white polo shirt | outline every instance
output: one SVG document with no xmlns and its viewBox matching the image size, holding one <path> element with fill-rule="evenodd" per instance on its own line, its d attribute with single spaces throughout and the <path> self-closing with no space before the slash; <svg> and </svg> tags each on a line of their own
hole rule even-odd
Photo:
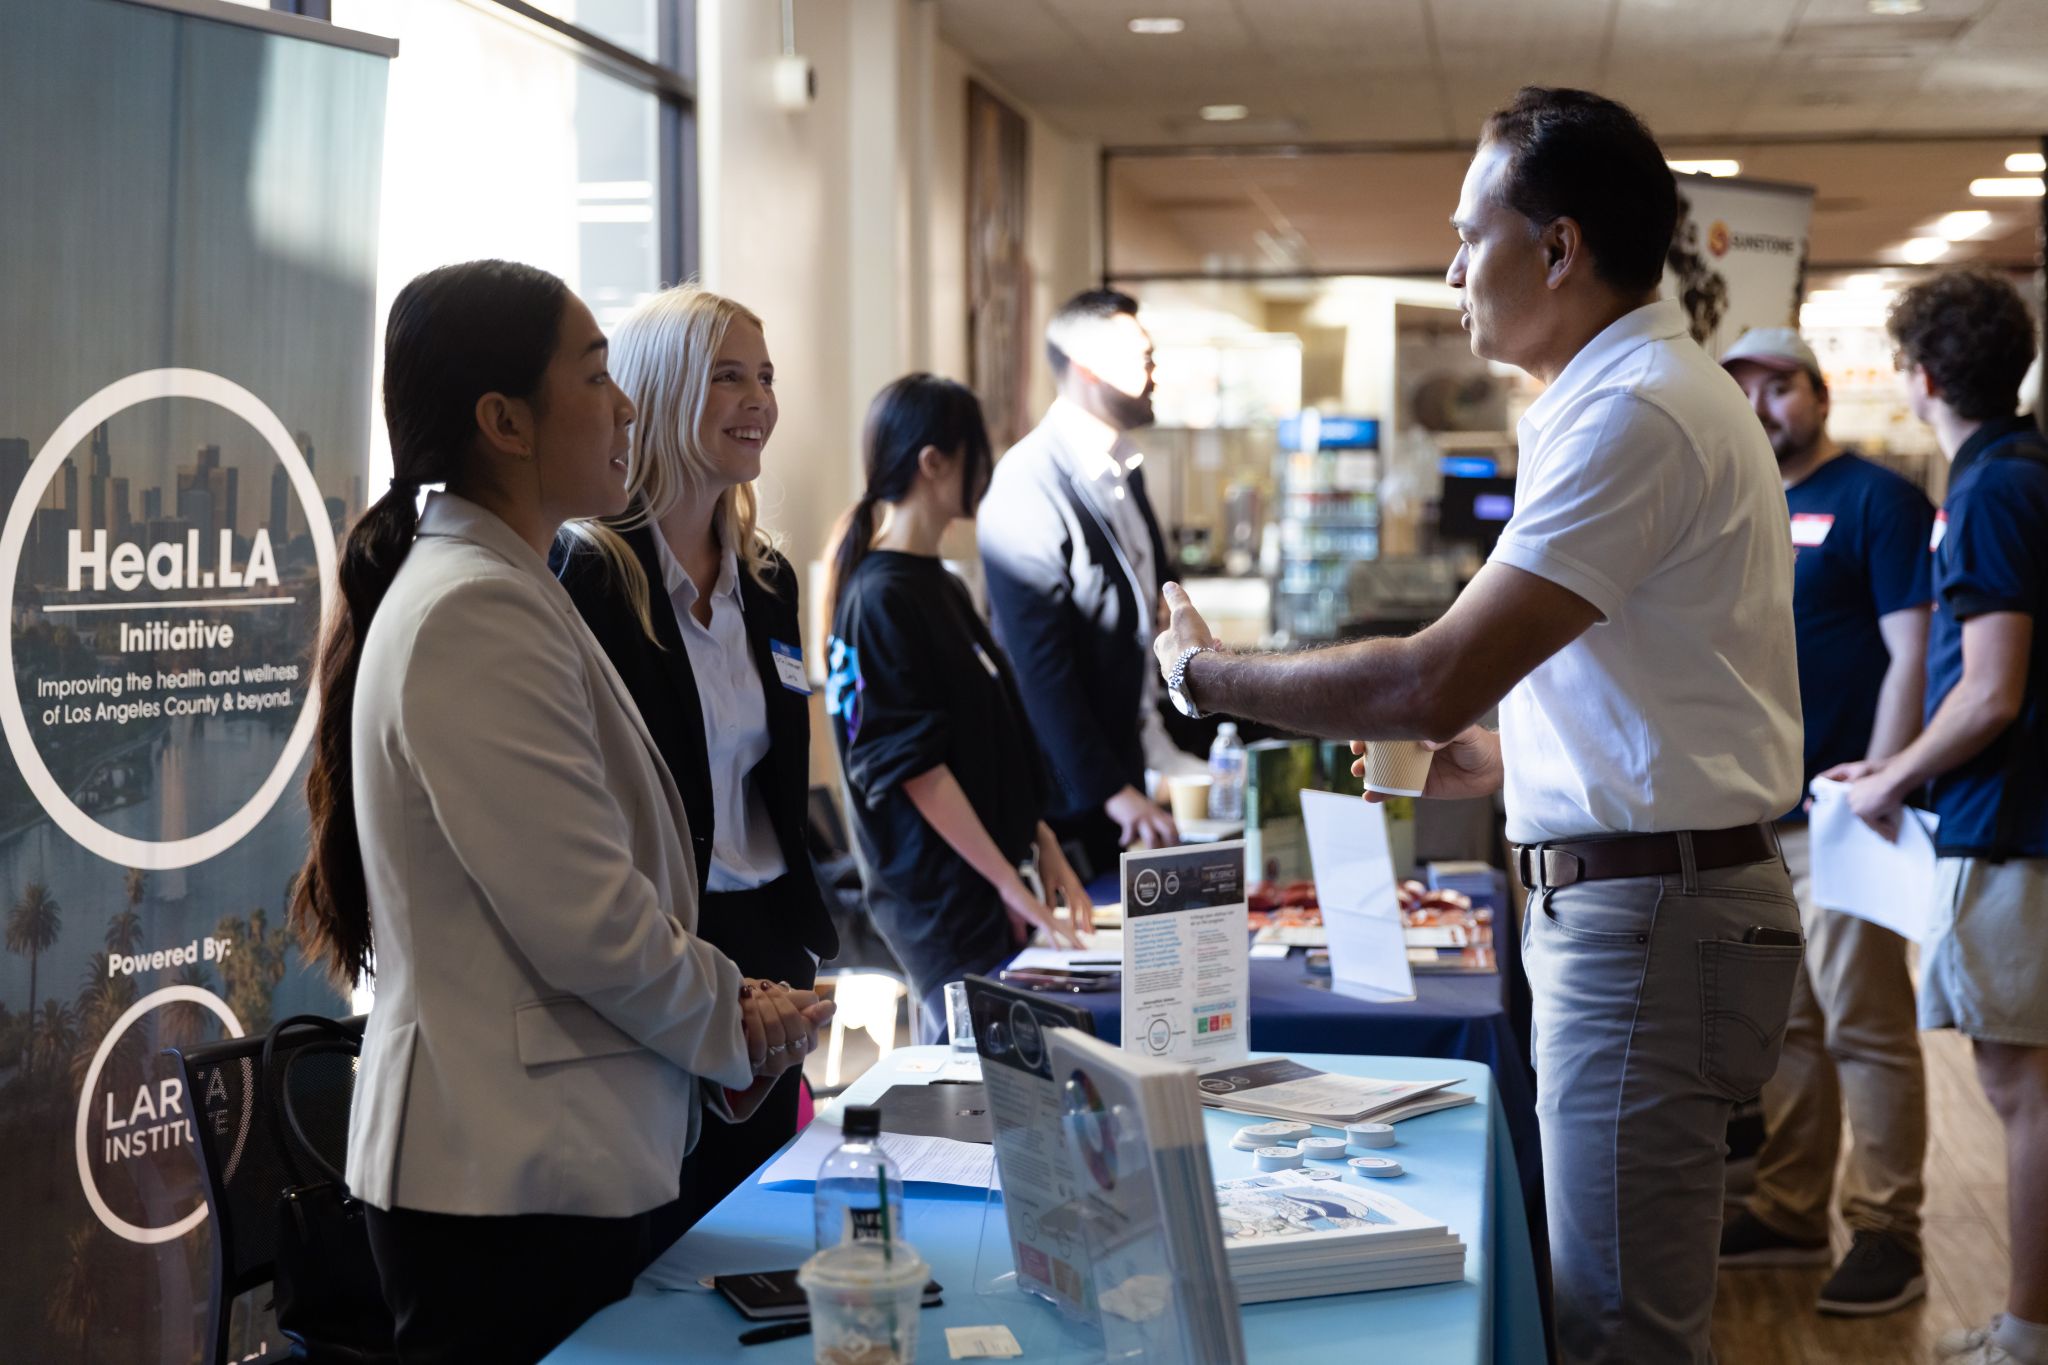
<svg viewBox="0 0 2048 1365">
<path fill-rule="evenodd" d="M 1679 304 L 1662 300 L 1622 316 L 1583 348 L 1520 423 L 1517 506 L 1490 560 L 1538 575 L 1586 599 L 1605 618 L 1515 686 L 1501 706 L 1507 833 L 1517 843 L 1612 833 L 1721 829 L 1774 817 L 1796 804 L 1802 780 L 1802 727 L 1792 610 L 1792 556 L 1786 503 L 1771 446 L 1736 383 L 1691 339 Z"/>
</svg>

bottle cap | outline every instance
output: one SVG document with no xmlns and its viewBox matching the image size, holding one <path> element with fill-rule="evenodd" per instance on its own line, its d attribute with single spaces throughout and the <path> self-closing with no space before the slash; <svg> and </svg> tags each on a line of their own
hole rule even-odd
<svg viewBox="0 0 2048 1365">
<path fill-rule="evenodd" d="M 1254 1155 L 1259 1169 L 1265 1171 L 1272 1171 L 1299 1167 L 1302 1162 L 1302 1155 L 1298 1149 L 1293 1147 L 1267 1147 L 1257 1149 Z"/>
<path fill-rule="evenodd" d="M 1265 1146 L 1294 1144 L 1310 1135 L 1309 1125 L 1291 1122 L 1272 1122 L 1240 1128 L 1232 1138 L 1232 1146 L 1239 1150 L 1253 1151 Z"/>
<path fill-rule="evenodd" d="M 845 1137 L 851 1139 L 871 1139 L 879 1136 L 881 1131 L 881 1116 L 879 1108 L 868 1106 L 852 1106 L 844 1109 L 842 1117 L 842 1132 Z"/>
<path fill-rule="evenodd" d="M 1297 1148 L 1304 1158 L 1315 1160 L 1341 1160 L 1346 1154 L 1346 1144 L 1343 1139 L 1328 1137 L 1314 1136 L 1302 1139 Z"/>
<path fill-rule="evenodd" d="M 1389 1158 L 1377 1157 L 1354 1157 L 1349 1160 L 1349 1166 L 1358 1175 L 1377 1178 L 1399 1177 L 1405 1173 L 1399 1162 Z"/>
<path fill-rule="evenodd" d="M 1219 737 L 1225 736 L 1234 737 L 1239 733 L 1235 722 L 1225 721 L 1219 724 L 1218 729 Z"/>
<path fill-rule="evenodd" d="M 1367 1123 L 1348 1124 L 1345 1129 L 1348 1143 L 1351 1147 L 1360 1149 L 1385 1148 L 1395 1145 L 1396 1139 L 1394 1128 L 1388 1123 Z"/>
</svg>

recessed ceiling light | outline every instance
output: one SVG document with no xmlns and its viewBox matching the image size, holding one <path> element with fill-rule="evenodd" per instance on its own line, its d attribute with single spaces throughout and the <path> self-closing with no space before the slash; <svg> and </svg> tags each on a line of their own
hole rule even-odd
<svg viewBox="0 0 2048 1365">
<path fill-rule="evenodd" d="M 1938 220 L 1936 230 L 1941 237 L 1952 242 L 1965 240 L 1974 237 L 1990 227 L 1992 220 L 1990 212 L 1979 210 L 1949 212 Z"/>
<path fill-rule="evenodd" d="M 1917 237 L 1907 241 L 1900 247 L 1900 254 L 1905 261 L 1917 265 L 1930 263 L 1946 255 L 1950 249 L 1950 243 L 1938 237 Z"/>
<path fill-rule="evenodd" d="M 2005 159 L 2004 167 L 2009 172 L 2020 174 L 2040 174 L 2048 171 L 2048 157 L 2039 152 L 2023 152 L 2010 155 Z"/>
<path fill-rule="evenodd" d="M 1214 122 L 1227 122 L 1243 120 L 1248 116 L 1248 107 L 1241 104 L 1218 104 L 1201 107 L 1200 114 L 1204 120 Z"/>
<path fill-rule="evenodd" d="M 1703 160 L 1668 160 L 1667 165 L 1677 174 L 1698 174 L 1714 177 L 1732 177 L 1740 174 L 1740 162 L 1730 159 L 1707 159 Z"/>
<path fill-rule="evenodd" d="M 1976 197 L 2017 198 L 2038 198 L 2044 196 L 2044 180 L 2040 177 L 1977 178 L 1970 182 L 1970 193 Z"/>
<path fill-rule="evenodd" d="M 1132 33 L 1147 35 L 1170 35 L 1182 32 L 1185 27 L 1184 21 L 1174 17 L 1143 17 L 1130 19 L 1128 27 Z"/>
<path fill-rule="evenodd" d="M 1868 0 L 1867 8 L 1871 14 L 1884 17 L 1901 17 L 1919 14 L 1925 9 L 1924 0 Z"/>
</svg>

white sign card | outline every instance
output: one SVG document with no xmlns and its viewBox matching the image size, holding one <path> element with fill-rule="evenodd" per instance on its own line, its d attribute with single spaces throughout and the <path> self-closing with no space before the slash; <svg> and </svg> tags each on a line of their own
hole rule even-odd
<svg viewBox="0 0 2048 1365">
<path fill-rule="evenodd" d="M 1383 808 L 1353 795 L 1303 789 L 1301 803 L 1311 861 L 1328 944 L 1334 991 L 1370 1000 L 1393 1001 L 1415 998 L 1399 903 L 1395 873 Z"/>
<path fill-rule="evenodd" d="M 1902 811 L 1898 840 L 1887 840 L 1856 816 L 1848 801 L 1848 784 L 1818 777 L 1810 784 L 1814 800 L 1808 816 L 1813 904 L 1857 916 L 1920 943 L 1928 936 L 1935 892 L 1936 860 L 1933 837 L 1939 821 L 1932 813 L 1909 808 Z"/>
<path fill-rule="evenodd" d="M 1199 1065 L 1244 1060 L 1248 1054 L 1250 985 L 1243 839 L 1239 840 L 1124 854 L 1121 865 L 1125 915 L 1121 1001 L 1124 1049 L 1145 1056 Z"/>
</svg>

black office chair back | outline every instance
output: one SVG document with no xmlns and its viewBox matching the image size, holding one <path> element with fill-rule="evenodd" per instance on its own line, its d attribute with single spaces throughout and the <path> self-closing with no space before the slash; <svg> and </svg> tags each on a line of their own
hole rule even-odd
<svg viewBox="0 0 2048 1365">
<path fill-rule="evenodd" d="M 236 1298 L 270 1285 L 276 1274 L 279 1197 L 285 1189 L 311 1179 L 341 1180 L 355 1069 L 353 1050 L 337 1044 L 329 1030 L 307 1026 L 284 1028 L 271 1049 L 268 1077 L 264 1073 L 265 1034 L 169 1050 L 177 1059 L 194 1111 L 195 1145 L 203 1172 L 212 1227 L 213 1271 L 206 1358 L 210 1365 L 227 1365 Z M 272 1093 L 289 1094 L 296 1171 L 287 1168 L 275 1135 L 284 1119 L 272 1112 Z M 289 1344 L 280 1335 L 265 1361 L 292 1359 Z M 363 1034 L 363 1016 L 338 1022 L 357 1043 Z"/>
</svg>

